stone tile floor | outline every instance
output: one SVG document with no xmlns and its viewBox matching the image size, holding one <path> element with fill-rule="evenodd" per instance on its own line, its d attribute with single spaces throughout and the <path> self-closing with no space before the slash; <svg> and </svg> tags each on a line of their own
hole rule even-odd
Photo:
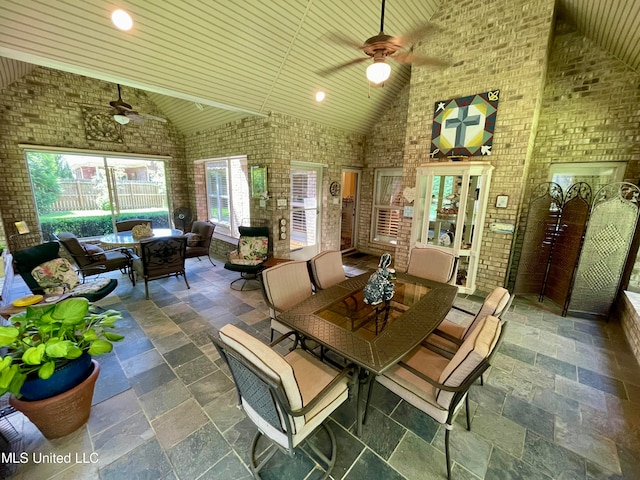
<svg viewBox="0 0 640 480">
<path fill-rule="evenodd" d="M 24 480 L 53 479 L 242 479 L 251 477 L 246 465 L 255 427 L 236 406 L 236 392 L 227 371 L 207 337 L 206 333 L 231 321 L 266 340 L 269 332 L 268 312 L 259 291 L 235 292 L 228 287 L 237 274 L 224 270 L 220 260 L 214 268 L 209 262 L 192 259 L 187 264 L 190 291 L 182 280 L 170 279 L 150 282 L 150 301 L 144 299 L 144 285 L 131 286 L 126 277 L 120 277 L 117 291 L 100 303 L 123 311 L 120 328 L 127 337 L 111 354 L 99 358 L 101 370 L 89 424 L 65 438 L 48 441 L 18 412 L 5 418 L 21 434 L 20 452 L 26 452 L 28 463 L 3 466 L 13 472 L 8 478 Z M 509 322 L 506 337 L 482 386 L 476 385 L 471 388 L 472 431 L 466 431 L 462 414 L 451 436 L 454 479 L 639 479 L 640 471 L 640 370 L 615 319 L 608 323 L 561 317 L 554 306 L 518 297 L 505 317 Z M 353 404 L 346 403 L 329 420 L 338 442 L 338 461 L 331 477 L 337 480 L 446 478 L 443 430 L 434 421 L 377 384 L 367 422 L 361 438 L 354 436 Z M 319 473 L 310 458 L 299 454 L 292 458 L 276 456 L 274 468 L 265 478 L 284 479 L 318 479 Z M 377 257 L 344 258 L 347 271 L 356 274 L 376 265 Z M 476 310 L 483 298 L 460 296 L 457 305 Z M 71 455 L 61 463 L 38 463 L 40 454 Z M 14 288 L 14 299 L 29 292 L 18 280 Z M 320 434 L 314 441 L 323 442 Z"/>
</svg>

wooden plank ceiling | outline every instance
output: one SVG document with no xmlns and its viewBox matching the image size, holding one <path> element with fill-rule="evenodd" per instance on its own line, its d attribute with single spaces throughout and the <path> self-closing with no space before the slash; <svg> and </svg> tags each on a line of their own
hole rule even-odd
<svg viewBox="0 0 640 480">
<path fill-rule="evenodd" d="M 116 4 L 131 13 L 135 23 L 131 31 L 123 32 L 111 26 L 110 15 L 115 3 L 53 0 L 0 0 L 0 58 L 0 84 L 2 88 L 31 70 L 28 64 L 45 66 L 146 90 L 168 119 L 187 135 L 249 115 L 265 115 L 273 111 L 358 133 L 367 133 L 409 78 L 410 68 L 393 63 L 392 77 L 383 88 L 370 88 L 364 74 L 368 61 L 342 70 L 328 77 L 317 75 L 318 71 L 364 55 L 356 50 L 327 41 L 328 34 L 339 32 L 359 43 L 378 33 L 380 21 L 380 0 L 244 0 L 152 2 L 148 0 L 124 0 Z M 640 71 L 640 2 L 633 0 L 559 0 L 559 13 L 589 38 L 636 71 Z M 394 35 L 408 32 L 430 19 L 442 2 L 438 0 L 387 0 L 384 32 Z M 313 101 L 313 93 L 320 87 L 328 93 L 322 105 Z"/>
</svg>

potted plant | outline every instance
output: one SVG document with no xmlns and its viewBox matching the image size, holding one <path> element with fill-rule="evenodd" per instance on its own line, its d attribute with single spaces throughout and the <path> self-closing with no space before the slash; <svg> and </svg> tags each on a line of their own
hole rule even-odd
<svg viewBox="0 0 640 480">
<path fill-rule="evenodd" d="M 89 416 L 94 387 L 99 371 L 99 364 L 91 358 L 112 351 L 112 342 L 123 340 L 123 336 L 113 332 L 117 320 L 121 318 L 121 314 L 113 310 L 94 312 L 85 298 L 76 297 L 63 300 L 55 304 L 30 306 L 25 311 L 12 316 L 7 326 L 0 326 L 0 394 L 11 393 L 10 403 L 25 414 L 42 432 L 47 438 L 56 438 L 72 432 L 85 423 Z"/>
</svg>

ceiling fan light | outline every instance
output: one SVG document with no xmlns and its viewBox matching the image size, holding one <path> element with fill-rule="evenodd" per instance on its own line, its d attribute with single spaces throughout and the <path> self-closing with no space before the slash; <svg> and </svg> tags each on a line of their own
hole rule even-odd
<svg viewBox="0 0 640 480">
<path fill-rule="evenodd" d="M 116 122 L 122 125 L 124 125 L 130 122 L 130 119 L 125 115 L 116 114 L 112 116 Z"/>
<path fill-rule="evenodd" d="M 377 61 L 367 67 L 366 72 L 367 79 L 371 82 L 377 84 L 381 83 L 385 81 L 389 78 L 391 71 L 391 66 L 383 61 Z"/>
</svg>

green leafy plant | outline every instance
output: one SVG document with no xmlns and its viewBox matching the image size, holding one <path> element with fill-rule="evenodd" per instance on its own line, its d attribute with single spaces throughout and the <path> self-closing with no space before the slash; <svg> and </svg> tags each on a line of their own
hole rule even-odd
<svg viewBox="0 0 640 480">
<path fill-rule="evenodd" d="M 10 325 L 0 326 L 0 395 L 10 391 L 19 398 L 21 389 L 28 376 L 37 376 L 45 380 L 51 377 L 55 369 L 79 357 L 85 352 L 92 356 L 96 356 L 111 352 L 113 348 L 112 342 L 120 341 L 125 337 L 112 331 L 115 327 L 115 322 L 122 317 L 119 311 L 109 310 L 98 313 L 92 312 L 88 301 L 83 297 L 65 299 L 56 304 L 27 307 L 26 311 L 12 316 L 9 320 Z"/>
</svg>

